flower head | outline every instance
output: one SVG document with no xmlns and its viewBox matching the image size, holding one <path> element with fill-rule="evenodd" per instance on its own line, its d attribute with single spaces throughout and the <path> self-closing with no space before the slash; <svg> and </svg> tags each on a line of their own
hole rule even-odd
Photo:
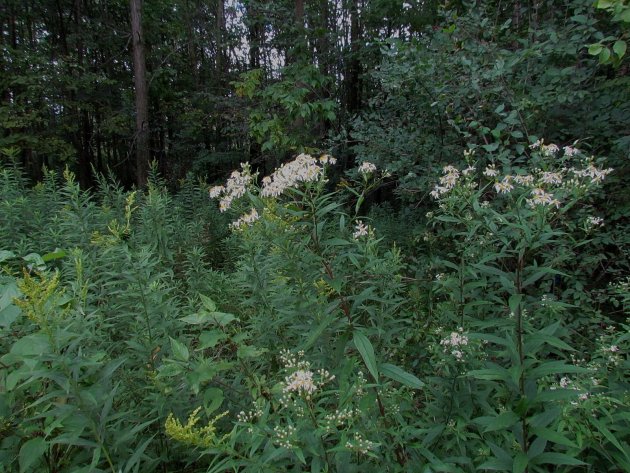
<svg viewBox="0 0 630 473">
<path fill-rule="evenodd" d="M 359 166 L 358 171 L 359 173 L 364 175 L 368 175 L 373 173 L 377 170 L 376 165 L 370 162 L 366 161 L 365 161 Z"/>
</svg>

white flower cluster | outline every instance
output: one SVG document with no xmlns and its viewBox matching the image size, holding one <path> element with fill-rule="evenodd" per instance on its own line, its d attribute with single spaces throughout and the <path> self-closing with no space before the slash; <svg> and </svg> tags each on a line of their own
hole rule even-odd
<svg viewBox="0 0 630 473">
<path fill-rule="evenodd" d="M 364 161 L 358 168 L 358 172 L 363 175 L 368 175 L 373 173 L 376 172 L 377 168 L 374 164 L 370 162 Z"/>
<path fill-rule="evenodd" d="M 356 240 L 360 238 L 369 234 L 369 227 L 362 222 L 361 220 L 357 220 L 357 223 L 355 227 L 355 231 L 353 234 L 353 238 Z"/>
<path fill-rule="evenodd" d="M 604 224 L 604 219 L 601 217 L 588 216 L 586 222 L 589 227 L 603 226 Z"/>
<path fill-rule="evenodd" d="M 251 211 L 248 213 L 243 215 L 235 221 L 230 224 L 230 227 L 234 230 L 240 230 L 247 226 L 251 226 L 255 221 L 259 220 L 260 216 L 255 208 L 251 208 Z"/>
<path fill-rule="evenodd" d="M 331 430 L 337 427 L 348 423 L 353 417 L 357 416 L 361 413 L 358 409 L 354 409 L 350 407 L 341 410 L 337 409 L 335 412 L 327 414 L 325 417 L 325 422 L 324 426 L 327 430 Z"/>
<path fill-rule="evenodd" d="M 274 442 L 283 448 L 290 449 L 294 447 L 293 441 L 297 431 L 295 427 L 291 425 L 287 425 L 286 427 L 276 426 L 274 429 Z"/>
<path fill-rule="evenodd" d="M 317 389 L 317 385 L 313 382 L 313 372 L 309 370 L 297 370 L 285 378 L 286 385 L 283 389 L 283 392 L 295 392 L 299 394 L 305 393 L 307 396 L 313 393 Z"/>
<path fill-rule="evenodd" d="M 537 150 L 535 149 L 540 149 L 541 153 L 546 156 L 553 156 L 558 153 L 559 149 L 558 145 L 553 144 L 545 145 L 544 140 L 540 139 L 530 145 L 530 149 Z"/>
<path fill-rule="evenodd" d="M 334 164 L 337 160 L 327 155 L 322 156 L 319 160 L 307 154 L 300 154 L 294 160 L 284 164 L 273 172 L 270 176 L 266 176 L 262 181 L 263 186 L 260 193 L 261 197 L 278 197 L 288 189 L 297 187 L 299 184 L 317 181 L 323 174 L 323 165 L 328 164 Z"/>
<path fill-rule="evenodd" d="M 314 373 L 311 369 L 310 363 L 301 359 L 305 353 L 301 350 L 296 356 L 287 350 L 283 350 L 279 356 L 286 369 L 296 369 L 292 373 L 285 377 L 285 384 L 282 390 L 284 394 L 280 402 L 286 406 L 291 402 L 291 393 L 295 393 L 299 395 L 304 395 L 308 399 L 319 388 L 329 382 L 334 380 L 335 376 L 330 374 L 327 370 L 321 369 Z M 317 380 L 314 378 L 317 374 Z"/>
<path fill-rule="evenodd" d="M 605 178 L 609 174 L 614 170 L 612 168 L 604 169 L 598 169 L 591 161 L 586 168 L 582 169 L 583 170 L 571 169 L 571 170 L 576 177 L 585 178 L 591 178 L 591 183 L 596 184 L 601 183 Z"/>
<path fill-rule="evenodd" d="M 453 166 L 450 165 L 443 168 L 443 175 L 440 179 L 439 182 L 430 193 L 435 199 L 439 199 L 443 195 L 447 193 L 455 187 L 460 176 L 459 170 Z"/>
<path fill-rule="evenodd" d="M 450 353 L 454 356 L 457 361 L 463 361 L 464 354 L 460 347 L 468 345 L 468 337 L 463 334 L 463 328 L 460 328 L 458 332 L 451 332 L 450 336 L 445 338 L 440 341 L 440 345 L 444 347 L 444 351 L 446 352 L 450 350 Z"/>
<path fill-rule="evenodd" d="M 489 164 L 485 169 L 483 173 L 484 176 L 489 177 L 494 177 L 498 176 L 499 172 L 496 168 L 494 164 Z"/>
<path fill-rule="evenodd" d="M 512 177 L 513 176 L 507 175 L 506 175 L 501 182 L 497 181 L 494 185 L 495 191 L 500 194 L 504 193 L 508 193 L 515 188 L 514 187 L 511 183 Z"/>
<path fill-rule="evenodd" d="M 369 451 L 374 449 L 377 445 L 377 444 L 369 440 L 363 438 L 361 434 L 357 432 L 354 436 L 353 440 L 348 440 L 345 445 L 346 448 L 366 455 Z"/>
<path fill-rule="evenodd" d="M 237 415 L 237 420 L 242 423 L 249 423 L 253 422 L 256 418 L 260 418 L 263 414 L 262 409 L 258 405 L 254 405 L 253 409 L 247 412 L 241 410 Z"/>
<path fill-rule="evenodd" d="M 301 369 L 310 369 L 310 363 L 301 359 L 304 357 L 304 352 L 302 349 L 295 354 L 290 351 L 284 348 L 280 353 L 280 360 L 283 365 L 286 369 L 296 368 Z"/>
<path fill-rule="evenodd" d="M 242 172 L 234 170 L 224 186 L 218 186 L 212 187 L 209 191 L 210 198 L 217 198 L 222 196 L 219 205 L 219 211 L 224 212 L 230 208 L 234 200 L 242 197 L 245 193 L 249 185 L 253 182 L 253 178 L 250 167 L 248 163 L 241 163 Z"/>
<path fill-rule="evenodd" d="M 520 185 L 526 186 L 530 186 L 534 184 L 534 177 L 531 175 L 516 175 L 512 177 L 514 181 L 515 182 Z"/>
<path fill-rule="evenodd" d="M 540 188 L 534 188 L 530 193 L 534 196 L 530 199 L 526 199 L 527 204 L 531 207 L 542 206 L 554 206 L 558 209 L 560 206 L 560 201 L 557 199 L 555 199 L 553 194 L 549 193 L 544 190 Z"/>
</svg>

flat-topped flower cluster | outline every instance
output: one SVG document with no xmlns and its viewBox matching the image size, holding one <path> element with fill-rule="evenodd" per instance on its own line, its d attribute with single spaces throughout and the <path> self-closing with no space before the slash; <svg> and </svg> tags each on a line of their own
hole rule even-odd
<svg viewBox="0 0 630 473">
<path fill-rule="evenodd" d="M 486 178 L 494 181 L 492 186 L 497 195 L 508 194 L 517 189 L 521 191 L 527 196 L 525 200 L 529 207 L 553 207 L 558 208 L 562 205 L 560 194 L 571 189 L 585 189 L 591 186 L 599 184 L 614 170 L 596 167 L 593 158 L 583 158 L 582 167 L 566 166 L 573 157 L 583 155 L 578 149 L 568 146 L 562 148 L 562 156 L 560 156 L 560 147 L 554 144 L 545 145 L 541 139 L 529 146 L 543 162 L 545 169 L 539 168 L 533 168 L 527 174 L 515 169 L 513 174 L 508 173 L 504 174 L 498 170 L 495 164 L 490 164 L 480 173 Z M 461 171 L 452 165 L 444 166 L 439 182 L 430 193 L 436 200 L 440 200 L 458 186 L 476 188 L 477 184 L 473 179 L 475 168 L 470 166 Z M 465 153 L 466 157 L 470 157 L 471 153 Z"/>
<path fill-rule="evenodd" d="M 263 178 L 259 190 L 260 197 L 267 198 L 276 198 L 285 193 L 290 189 L 295 189 L 304 184 L 316 182 L 324 178 L 326 166 L 336 164 L 336 159 L 328 155 L 322 155 L 319 159 L 307 154 L 300 154 L 293 160 L 282 165 L 270 175 Z M 248 191 L 256 189 L 256 174 L 252 174 L 250 163 L 241 163 L 241 170 L 236 170 L 232 172 L 225 185 L 214 186 L 209 189 L 209 197 L 213 199 L 220 198 L 219 209 L 222 213 L 229 210 L 237 200 L 244 196 Z M 234 230 L 240 230 L 253 224 L 259 217 L 258 211 L 252 207 L 249 212 L 243 215 L 229 226 Z"/>
<path fill-rule="evenodd" d="M 277 197 L 284 193 L 288 188 L 295 188 L 304 183 L 318 181 L 324 172 L 324 166 L 328 164 L 333 165 L 336 163 L 336 159 L 327 155 L 325 155 L 317 159 L 307 154 L 300 154 L 294 160 L 284 164 L 269 176 L 266 176 L 262 181 L 261 197 Z"/>
</svg>

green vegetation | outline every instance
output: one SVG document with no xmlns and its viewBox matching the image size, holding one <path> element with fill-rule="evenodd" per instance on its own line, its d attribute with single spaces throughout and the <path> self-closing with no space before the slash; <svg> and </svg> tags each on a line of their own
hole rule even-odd
<svg viewBox="0 0 630 473">
<path fill-rule="evenodd" d="M 630 471 L 630 212 L 628 162 L 630 155 L 630 82 L 626 50 L 630 7 L 626 0 L 501 1 L 249 1 L 99 2 L 60 0 L 56 2 L 6 2 L 0 20 L 0 473 L 151 472 L 610 472 Z"/>
</svg>

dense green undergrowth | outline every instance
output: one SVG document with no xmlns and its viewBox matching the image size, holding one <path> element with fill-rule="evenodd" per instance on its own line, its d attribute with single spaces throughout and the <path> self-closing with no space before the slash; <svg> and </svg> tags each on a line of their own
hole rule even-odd
<svg viewBox="0 0 630 473">
<path fill-rule="evenodd" d="M 104 177 L 92 193 L 81 191 L 70 174 L 47 173 L 44 180 L 31 188 L 17 167 L 5 164 L 0 173 L 0 266 L 0 472 L 252 471 L 370 472 L 397 471 L 626 471 L 630 469 L 629 350 L 627 259 L 619 251 L 615 262 L 605 262 L 609 246 L 625 244 L 598 214 L 607 199 L 602 183 L 615 173 L 570 146 L 561 149 L 539 142 L 529 146 L 527 160 L 494 160 L 470 151 L 434 177 L 433 201 L 421 212 L 366 205 L 366 196 L 394 177 L 366 161 L 338 184 L 330 178 L 334 158 L 301 155 L 263 180 L 246 166 L 209 193 L 221 203 L 209 199 L 206 183 L 183 181 L 178 192 L 170 195 L 155 174 L 145 192 L 128 192 Z"/>
</svg>

